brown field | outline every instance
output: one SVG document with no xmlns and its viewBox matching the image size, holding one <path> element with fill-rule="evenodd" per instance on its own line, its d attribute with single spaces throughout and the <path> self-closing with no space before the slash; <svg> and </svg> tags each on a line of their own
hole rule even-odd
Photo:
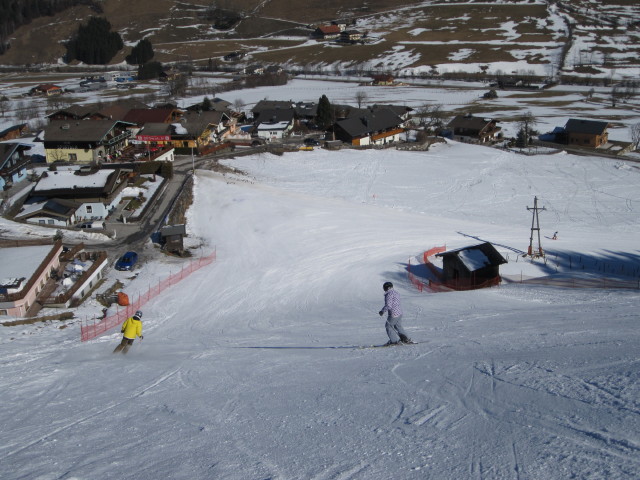
<svg viewBox="0 0 640 480">
<path fill-rule="evenodd" d="M 290 0 L 217 0 L 217 6 L 242 13 L 244 17 L 234 30 L 227 32 L 215 31 L 203 20 L 202 11 L 213 3 L 209 0 L 192 0 L 181 2 L 170 0 L 103 0 L 104 14 L 128 45 L 133 45 L 142 38 L 148 38 L 154 46 L 157 60 L 162 62 L 203 61 L 237 51 L 248 53 L 245 62 L 282 63 L 305 65 L 367 63 L 381 69 L 388 68 L 388 56 L 395 46 L 403 45 L 405 51 L 418 55 L 410 67 L 463 62 L 482 64 L 499 61 L 513 61 L 523 56 L 531 64 L 545 64 L 557 57 L 551 50 L 558 50 L 567 39 L 552 30 L 546 5 L 530 3 L 501 3 L 441 1 L 433 5 L 425 5 L 419 0 L 331 0 L 292 8 Z M 628 34 L 614 24 L 625 12 L 630 21 L 629 8 L 638 8 L 636 1 L 621 0 L 593 3 L 581 0 L 562 2 L 578 22 L 575 28 L 576 34 L 591 38 L 591 49 L 601 56 L 618 54 L 616 47 L 628 35 L 628 53 L 611 61 L 618 66 L 636 65 L 640 52 L 638 27 Z M 0 57 L 0 63 L 8 65 L 55 63 L 66 52 L 63 44 L 92 13 L 87 7 L 76 7 L 52 18 L 41 18 L 15 31 L 10 50 Z M 336 47 L 321 42 L 306 45 L 312 26 L 338 19 L 355 20 L 355 28 L 364 28 L 381 40 L 370 44 Z M 121 63 L 131 48 L 125 47 L 111 62 Z M 511 21 L 515 35 L 499 26 Z M 468 48 L 469 54 L 460 60 L 454 54 Z M 597 73 L 597 68 L 581 65 L 577 67 Z M 288 41 L 276 37 L 285 35 L 290 36 Z"/>
</svg>

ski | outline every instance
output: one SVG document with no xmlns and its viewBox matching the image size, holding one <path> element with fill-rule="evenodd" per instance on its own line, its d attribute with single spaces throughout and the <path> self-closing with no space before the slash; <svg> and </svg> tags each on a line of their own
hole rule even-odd
<svg viewBox="0 0 640 480">
<path fill-rule="evenodd" d="M 399 342 L 395 344 L 389 344 L 369 345 L 359 346 L 358 349 L 377 348 L 401 347 L 401 346 L 418 344 L 420 342 L 416 342 L 413 341 L 409 342 Z"/>
</svg>

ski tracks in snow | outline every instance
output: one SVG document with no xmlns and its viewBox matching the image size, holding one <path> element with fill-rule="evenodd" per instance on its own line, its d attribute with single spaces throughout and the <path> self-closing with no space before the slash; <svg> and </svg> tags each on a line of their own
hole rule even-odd
<svg viewBox="0 0 640 480">
<path fill-rule="evenodd" d="M 88 412 L 77 418 L 66 421 L 43 435 L 38 436 L 32 440 L 25 442 L 24 439 L 19 439 L 19 447 L 4 454 L 2 458 L 10 457 L 34 446 L 69 429 L 117 408 L 142 396 L 152 389 L 156 387 L 175 375 L 181 370 L 181 366 L 177 368 L 166 372 L 140 388 L 131 395 L 120 401 L 115 402 L 111 402 L 106 405 Z"/>
</svg>

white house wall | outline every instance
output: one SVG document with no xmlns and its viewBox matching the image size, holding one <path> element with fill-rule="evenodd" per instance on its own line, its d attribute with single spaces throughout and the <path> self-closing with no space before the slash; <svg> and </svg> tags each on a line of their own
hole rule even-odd
<svg viewBox="0 0 640 480">
<path fill-rule="evenodd" d="M 74 222 L 73 217 L 67 221 L 56 219 L 49 217 L 31 217 L 26 220 L 27 223 L 40 225 L 44 225 L 54 227 L 67 227 L 72 226 Z"/>
<path fill-rule="evenodd" d="M 106 266 L 108 262 L 108 258 L 105 258 L 92 274 L 76 291 L 72 297 L 73 298 L 81 299 L 93 288 L 102 277 L 102 272 Z"/>
<path fill-rule="evenodd" d="M 75 214 L 78 221 L 93 220 L 100 220 L 105 219 L 109 212 L 109 207 L 101 203 L 95 203 L 84 203 L 76 210 Z"/>
</svg>

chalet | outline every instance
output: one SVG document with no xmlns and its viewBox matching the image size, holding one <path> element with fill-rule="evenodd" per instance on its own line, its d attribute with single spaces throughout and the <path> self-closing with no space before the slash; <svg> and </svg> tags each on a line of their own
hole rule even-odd
<svg viewBox="0 0 640 480">
<path fill-rule="evenodd" d="M 463 116 L 459 115 L 453 118 L 447 126 L 453 140 L 464 142 L 470 142 L 485 143 L 493 141 L 497 139 L 497 134 L 502 130 L 497 125 L 497 121 L 493 119 L 485 119 L 468 114 Z"/>
<path fill-rule="evenodd" d="M 227 125 L 227 129 L 221 133 L 221 142 L 229 142 L 234 145 L 245 146 L 253 145 L 259 143 L 252 137 L 251 132 L 254 127 L 250 125 L 243 126 L 239 125 L 236 118 L 232 118 Z"/>
<path fill-rule="evenodd" d="M 284 138 L 293 128 L 293 116 L 291 116 L 290 120 L 268 122 L 260 122 L 254 127 L 258 137 L 266 141 L 271 141 Z"/>
<path fill-rule="evenodd" d="M 230 116 L 231 112 L 231 102 L 222 99 L 217 97 L 212 98 L 214 99 L 210 99 L 207 105 L 208 108 L 205 108 L 204 101 L 189 106 L 184 110 L 189 111 L 197 112 L 206 111 L 216 111 L 223 112 Z"/>
<path fill-rule="evenodd" d="M 363 36 L 362 32 L 355 30 L 345 30 L 340 32 L 339 41 L 343 43 L 356 43 L 361 40 Z"/>
<path fill-rule="evenodd" d="M 61 87 L 53 84 L 41 84 L 33 88 L 29 91 L 31 95 L 40 95 L 49 96 L 60 95 L 63 91 Z"/>
<path fill-rule="evenodd" d="M 305 123 L 309 124 L 310 128 L 315 128 L 314 122 L 317 117 L 317 104 L 313 102 L 274 101 L 273 101 L 267 100 L 260 100 L 251 111 L 256 125 L 260 122 L 267 122 L 271 123 L 287 121 L 285 122 L 292 122 L 292 126 L 295 127 L 301 123 Z"/>
<path fill-rule="evenodd" d="M 330 40 L 339 38 L 342 31 L 343 31 L 346 26 L 334 24 L 329 25 L 322 25 L 317 27 L 313 33 L 313 37 L 322 40 Z"/>
<path fill-rule="evenodd" d="M 209 144 L 219 142 L 221 134 L 226 128 L 230 118 L 226 113 L 218 111 L 214 111 L 192 112 L 190 111 L 185 113 L 180 122 L 172 124 L 173 131 L 171 138 L 173 146 L 177 149 L 193 148 L 198 149 Z"/>
<path fill-rule="evenodd" d="M 375 112 L 383 110 L 389 110 L 399 117 L 405 122 L 410 119 L 410 114 L 413 110 L 413 108 L 403 105 L 383 104 L 373 104 L 373 105 L 360 109 L 349 106 L 345 106 L 344 109 L 345 114 L 343 118 L 362 115 L 368 112 Z"/>
<path fill-rule="evenodd" d="M 373 110 L 365 110 L 361 114 L 350 116 L 342 120 L 337 121 L 334 125 L 334 130 L 336 138 L 356 146 L 383 145 L 401 140 L 399 135 L 404 132 L 403 125 L 404 121 L 390 109 L 381 108 Z"/>
<path fill-rule="evenodd" d="M 134 99 L 125 99 L 112 104 L 99 110 L 99 114 L 106 118 L 114 120 L 124 120 L 124 118 L 132 109 L 148 109 L 149 107 L 142 102 Z"/>
<path fill-rule="evenodd" d="M 18 143 L 9 143 L 0 143 L 0 190 L 26 178 L 27 174 L 27 167 L 30 162 L 30 158 L 23 153 L 31 148 L 29 146 Z"/>
<path fill-rule="evenodd" d="M 394 85 L 395 80 L 392 74 L 380 74 L 378 75 L 373 75 L 372 78 L 372 85 L 379 86 L 387 86 Z"/>
<path fill-rule="evenodd" d="M 265 67 L 261 65 L 255 64 L 251 65 L 247 66 L 244 70 L 245 75 L 263 75 L 265 72 Z"/>
<path fill-rule="evenodd" d="M 3 141 L 11 140 L 22 137 L 24 135 L 29 131 L 29 126 L 25 123 L 22 124 L 14 125 L 0 132 L 0 142 Z"/>
<path fill-rule="evenodd" d="M 0 264 L 2 264 L 2 274 L 0 278 L 0 315 L 5 315 L 17 317 L 27 317 L 31 308 L 35 305 L 38 294 L 42 291 L 53 272 L 60 267 L 60 256 L 63 250 L 62 242 L 57 241 L 55 245 L 40 245 L 4 248 L 0 249 Z"/>
<path fill-rule="evenodd" d="M 596 148 L 601 147 L 608 143 L 608 130 L 609 124 L 608 122 L 588 120 L 574 119 L 570 119 L 566 124 L 564 128 L 566 141 L 568 145 Z"/>
<path fill-rule="evenodd" d="M 172 65 L 171 67 L 162 70 L 159 75 L 158 80 L 165 82 L 174 81 L 183 75 L 181 71 Z"/>
<path fill-rule="evenodd" d="M 109 117 L 99 112 L 97 106 L 93 105 L 71 105 L 69 107 L 53 112 L 45 117 L 50 121 L 70 121 L 102 119 L 109 119 Z"/>
<path fill-rule="evenodd" d="M 54 226 L 69 226 L 79 222 L 97 220 L 104 220 L 116 207 L 122 198 L 124 189 L 127 185 L 125 172 L 118 169 L 101 169 L 96 171 L 68 170 L 45 172 L 36 184 L 24 204 L 21 212 L 17 213 L 16 218 L 35 224 Z"/>
<path fill-rule="evenodd" d="M 32 201 L 32 203 L 25 203 L 20 211 L 14 218 L 29 223 L 54 227 L 72 227 L 79 222 L 76 216 L 76 211 L 82 205 L 74 200 L 58 199 L 55 198 L 51 199 L 43 199 L 39 201 Z"/>
<path fill-rule="evenodd" d="M 280 75 L 284 73 L 284 69 L 279 65 L 270 65 L 265 68 L 265 73 L 268 75 Z"/>
<path fill-rule="evenodd" d="M 490 243 L 486 242 L 481 244 L 435 254 L 443 259 L 443 283 L 448 287 L 457 290 L 464 290 L 482 288 L 500 284 L 499 265 L 508 263 Z"/>
<path fill-rule="evenodd" d="M 295 114 L 294 106 L 294 102 L 290 100 L 288 101 L 280 101 L 260 100 L 251 110 L 255 122 L 256 121 L 275 121 L 282 120 L 279 116 L 284 115 L 290 116 L 290 113 L 283 114 L 282 112 L 291 112 Z"/>
<path fill-rule="evenodd" d="M 128 122 L 109 120 L 95 120 L 91 121 L 78 121 L 74 122 L 62 121 L 51 122 L 44 130 L 44 145 L 47 163 L 52 163 L 56 161 L 63 161 L 83 163 L 100 162 L 121 151 L 126 145 L 131 133 L 129 129 L 133 124 Z"/>
<path fill-rule="evenodd" d="M 177 122 L 181 118 L 183 113 L 181 110 L 167 106 L 164 108 L 153 108 L 139 109 L 135 108 L 128 111 L 128 113 L 123 117 L 123 121 L 135 124 L 140 127 L 147 123 L 164 123 L 171 124 Z"/>
<path fill-rule="evenodd" d="M 146 123 L 132 138 L 130 142 L 132 144 L 144 145 L 150 147 L 160 146 L 163 147 L 172 145 L 172 135 L 174 131 L 174 127 L 170 124 L 164 123 Z"/>
<path fill-rule="evenodd" d="M 317 112 L 318 104 L 314 102 L 296 102 L 293 106 L 294 111 L 296 119 L 298 119 L 304 122 L 309 122 L 315 120 L 317 116 Z"/>
</svg>

